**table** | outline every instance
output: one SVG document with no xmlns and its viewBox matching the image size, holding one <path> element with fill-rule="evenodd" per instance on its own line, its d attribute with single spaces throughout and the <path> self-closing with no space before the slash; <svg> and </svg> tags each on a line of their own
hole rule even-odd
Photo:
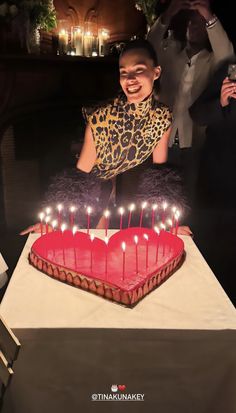
<svg viewBox="0 0 236 413">
<path fill-rule="evenodd" d="M 111 385 L 115 383 L 127 385 L 127 392 L 145 394 L 145 402 L 128 403 L 122 404 L 122 411 L 148 412 L 155 407 L 155 411 L 166 412 L 203 412 L 207 411 L 228 413 L 235 412 L 236 400 L 235 392 L 236 380 L 236 313 L 235 309 L 190 237 L 183 237 L 186 251 L 186 260 L 181 268 L 164 284 L 141 301 L 135 308 L 131 309 L 106 301 L 101 298 L 52 279 L 28 265 L 27 256 L 31 245 L 38 235 L 30 235 L 15 270 L 0 308 L 2 316 L 14 331 L 22 343 L 22 349 L 15 367 L 15 376 L 4 400 L 3 413 L 16 413 L 60 412 L 97 411 L 121 411 L 120 402 L 98 403 L 91 401 L 91 394 L 96 393 L 111 393 Z"/>
</svg>

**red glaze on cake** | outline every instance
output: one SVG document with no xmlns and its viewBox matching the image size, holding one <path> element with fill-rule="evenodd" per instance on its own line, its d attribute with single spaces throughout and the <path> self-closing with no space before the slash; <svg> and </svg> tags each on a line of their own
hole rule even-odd
<svg viewBox="0 0 236 413">
<path fill-rule="evenodd" d="M 184 255 L 184 244 L 181 239 L 163 230 L 159 236 L 154 230 L 146 228 L 129 228 L 117 232 L 109 238 L 108 246 L 103 240 L 95 237 L 93 242 L 88 234 L 77 231 L 75 235 L 70 231 L 55 231 L 44 235 L 37 239 L 33 245 L 29 257 L 29 262 L 35 267 L 53 278 L 88 291 L 129 307 L 133 306 L 146 295 L 166 280 L 182 263 Z M 138 236 L 138 273 L 137 271 L 136 248 L 134 240 L 134 235 Z M 126 246 L 124 254 L 121 246 L 124 241 Z M 148 244 L 148 267 L 147 264 L 147 242 Z M 106 255 L 107 257 L 107 273 L 106 270 Z M 156 262 L 157 251 L 158 249 L 158 257 Z M 144 236 L 148 236 L 148 242 Z M 92 257 L 92 268 L 91 265 L 91 255 Z"/>
</svg>

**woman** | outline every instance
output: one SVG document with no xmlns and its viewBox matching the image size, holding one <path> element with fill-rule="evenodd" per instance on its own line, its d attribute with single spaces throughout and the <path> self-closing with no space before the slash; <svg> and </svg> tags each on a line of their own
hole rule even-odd
<svg viewBox="0 0 236 413">
<path fill-rule="evenodd" d="M 99 216 L 109 203 L 114 202 L 115 186 L 115 178 L 121 174 L 142 164 L 151 157 L 154 164 L 161 164 L 167 161 L 168 144 L 171 128 L 172 117 L 168 108 L 157 100 L 154 83 L 162 73 L 154 50 L 149 42 L 145 40 L 135 40 L 127 44 L 123 50 L 119 59 L 120 83 L 123 92 L 111 101 L 92 109 L 84 109 L 84 113 L 87 123 L 83 147 L 77 163 L 77 175 L 69 173 L 59 182 L 58 177 L 50 188 L 48 199 L 79 204 L 80 206 L 88 205 L 92 206 Z M 148 190 L 143 195 L 142 180 L 134 198 L 148 200 Z M 166 195 L 161 187 L 162 195 L 158 193 L 160 188 L 160 184 L 154 194 L 159 202 Z M 103 227 L 102 218 L 97 225 L 97 229 Z M 155 175 L 162 176 L 163 172 L 155 171 Z M 152 178 L 150 192 L 153 188 Z M 174 195 L 170 190 L 168 195 Z M 173 202 L 177 199 L 168 199 Z M 178 186 L 179 182 L 173 181 Z M 159 178 L 157 182 L 163 182 Z"/>
</svg>

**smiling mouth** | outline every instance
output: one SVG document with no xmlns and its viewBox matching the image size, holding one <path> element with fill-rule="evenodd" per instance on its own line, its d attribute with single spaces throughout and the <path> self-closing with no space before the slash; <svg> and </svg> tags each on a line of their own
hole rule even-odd
<svg viewBox="0 0 236 413">
<path fill-rule="evenodd" d="M 134 94 L 138 93 L 141 89 L 141 86 L 129 86 L 131 87 L 127 87 L 127 92 L 130 94 Z"/>
</svg>

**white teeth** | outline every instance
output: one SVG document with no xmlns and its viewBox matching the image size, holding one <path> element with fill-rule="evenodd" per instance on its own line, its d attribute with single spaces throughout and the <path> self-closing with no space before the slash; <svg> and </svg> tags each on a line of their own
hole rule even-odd
<svg viewBox="0 0 236 413">
<path fill-rule="evenodd" d="M 131 87 L 127 88 L 128 92 L 131 93 L 135 93 L 139 91 L 140 89 L 140 87 L 134 86 L 136 87 Z"/>
</svg>

